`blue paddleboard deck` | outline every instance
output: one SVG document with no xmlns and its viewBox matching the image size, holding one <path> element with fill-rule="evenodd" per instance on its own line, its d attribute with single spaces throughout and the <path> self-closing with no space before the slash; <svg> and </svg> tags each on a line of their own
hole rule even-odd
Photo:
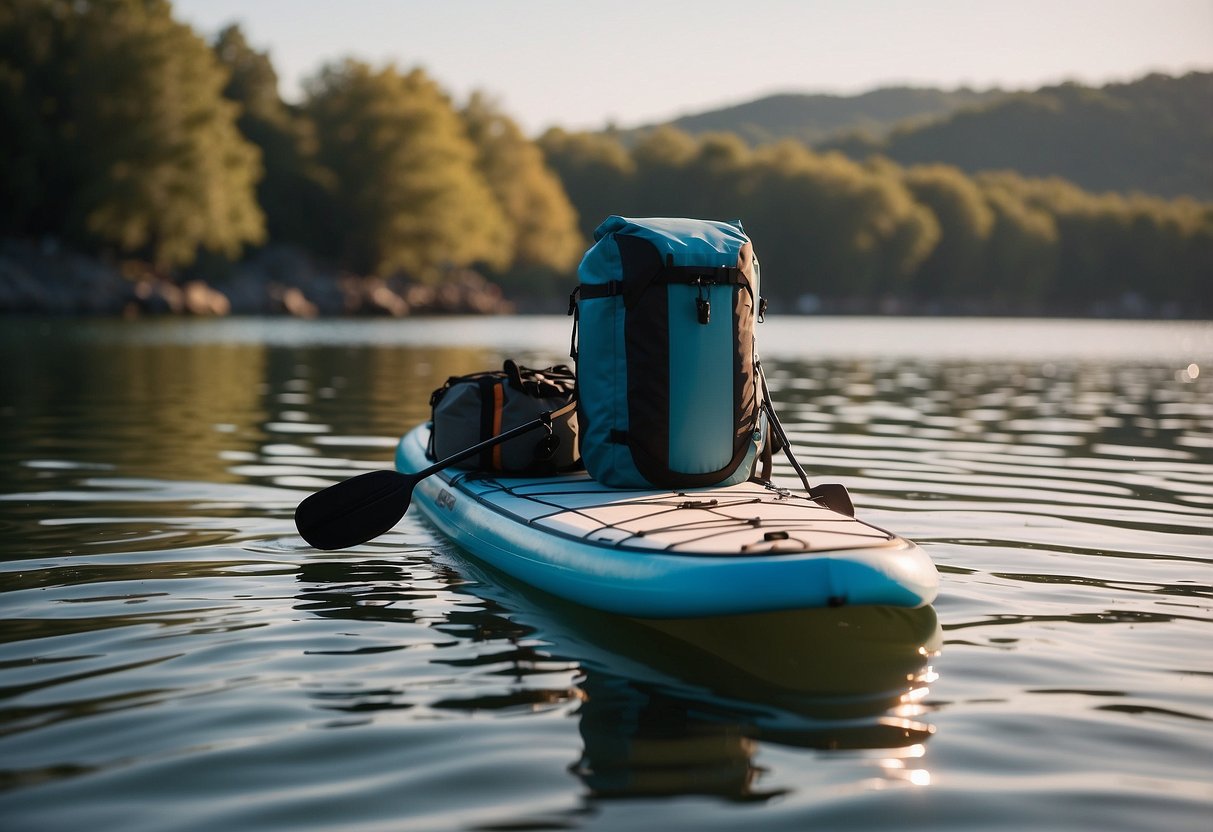
<svg viewBox="0 0 1213 832">
<path fill-rule="evenodd" d="M 604 611 L 646 618 L 680 618 L 847 605 L 921 606 L 932 602 L 938 590 L 938 573 L 924 550 L 901 537 L 821 506 L 806 497 L 761 483 L 673 491 L 608 489 L 582 473 L 540 477 L 507 477 L 449 468 L 418 482 L 412 502 L 439 530 L 480 560 L 543 591 Z M 397 448 L 396 468 L 412 473 L 427 467 L 428 426 L 422 425 L 405 435 Z"/>
</svg>

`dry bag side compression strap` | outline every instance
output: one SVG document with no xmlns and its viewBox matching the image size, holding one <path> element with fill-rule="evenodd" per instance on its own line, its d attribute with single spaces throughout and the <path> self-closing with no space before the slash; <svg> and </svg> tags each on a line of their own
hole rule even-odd
<svg viewBox="0 0 1213 832">
<path fill-rule="evenodd" d="M 477 379 L 480 390 L 480 442 L 501 434 L 504 399 L 504 379 L 487 374 Z M 499 444 L 482 450 L 480 457 L 480 467 L 484 470 L 499 470 L 501 465 L 501 448 Z"/>
<path fill-rule="evenodd" d="M 697 285 L 701 284 L 720 285 L 738 285 L 746 283 L 745 275 L 739 268 L 730 266 L 678 266 L 668 263 L 656 272 L 643 288 L 650 284 L 661 285 Z M 590 284 L 578 284 L 571 299 L 570 310 L 575 305 L 577 296 L 584 300 L 608 297 L 626 294 L 624 281 L 611 280 L 604 283 Z"/>
</svg>

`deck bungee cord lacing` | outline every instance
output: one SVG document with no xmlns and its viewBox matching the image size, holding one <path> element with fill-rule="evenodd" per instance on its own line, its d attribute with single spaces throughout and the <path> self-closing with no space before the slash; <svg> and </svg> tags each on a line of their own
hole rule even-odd
<svg viewBox="0 0 1213 832">
<path fill-rule="evenodd" d="M 475 496 L 507 494 L 513 498 L 551 509 L 547 512 L 526 515 L 529 526 L 544 526 L 544 521 L 559 517 L 580 516 L 591 522 L 594 526 L 579 536 L 565 531 L 569 536 L 644 552 L 659 552 L 705 556 L 699 551 L 681 553 L 679 549 L 726 533 L 761 527 L 770 521 L 757 516 L 731 513 L 740 507 L 772 505 L 792 500 L 810 503 L 822 510 L 822 516 L 790 523 L 782 517 L 779 521 L 780 535 L 763 539 L 781 552 L 812 551 L 812 546 L 795 537 L 796 533 L 820 532 L 823 524 L 843 527 L 830 533 L 869 542 L 873 537 L 891 537 L 885 531 L 864 525 L 864 531 L 854 531 L 852 518 L 821 507 L 816 499 L 793 494 L 768 482 L 751 482 L 764 490 L 753 495 L 699 500 L 684 492 L 612 500 L 608 508 L 652 509 L 617 521 L 606 520 L 602 515 L 604 506 L 594 505 L 588 510 L 568 503 L 580 494 L 588 498 L 601 498 L 605 492 L 599 487 L 575 488 L 562 477 L 538 480 L 530 478 L 518 483 L 483 472 L 471 471 L 451 475 L 448 480 L 451 485 L 474 480 L 482 487 Z M 639 529 L 628 527 L 666 515 L 672 516 L 689 511 L 710 515 L 704 518 Z M 624 547 L 627 542 L 680 532 L 680 539 L 663 546 L 651 545 Z M 759 543 L 739 546 L 738 553 L 765 553 L 771 549 L 759 549 Z M 629 490 L 613 489 L 610 493 L 627 494 Z M 732 553 L 724 552 L 712 556 L 727 556 Z"/>
</svg>

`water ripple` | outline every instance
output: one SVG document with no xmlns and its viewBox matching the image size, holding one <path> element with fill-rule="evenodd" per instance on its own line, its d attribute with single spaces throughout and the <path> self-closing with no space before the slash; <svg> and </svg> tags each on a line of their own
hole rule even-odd
<svg viewBox="0 0 1213 832">
<path fill-rule="evenodd" d="M 398 433 L 428 415 L 427 395 L 449 376 L 500 364 L 504 348 L 536 366 L 565 359 L 535 340 L 567 322 L 483 324 L 475 344 L 455 343 L 444 321 L 325 326 L 320 345 L 292 326 L 256 336 L 238 323 L 113 328 L 92 342 L 83 327 L 7 350 L 0 388 L 0 600 L 0 810 L 10 827 L 142 830 L 465 828 L 878 829 L 888 825 L 933 829 L 1204 829 L 1213 804 L 1204 773 L 1213 736 L 1213 683 L 1208 650 L 1213 615 L 1213 374 L 1184 370 L 1213 363 L 1205 328 L 942 322 L 793 321 L 762 334 L 774 395 L 799 457 L 815 480 L 846 483 L 864 519 L 918 540 L 940 567 L 943 591 L 933 609 L 812 611 L 706 621 L 642 622 L 574 608 L 482 568 L 412 514 L 382 538 L 342 552 L 316 552 L 299 538 L 291 516 L 302 495 L 353 474 L 388 466 Z M 1090 357 L 1058 339 L 1063 331 L 1102 344 Z M 777 478 L 795 488 L 793 468 L 778 461 Z"/>
</svg>

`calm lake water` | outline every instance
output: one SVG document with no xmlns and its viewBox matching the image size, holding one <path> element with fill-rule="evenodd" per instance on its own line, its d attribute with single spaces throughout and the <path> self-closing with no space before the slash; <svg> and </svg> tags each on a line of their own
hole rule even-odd
<svg viewBox="0 0 1213 832">
<path fill-rule="evenodd" d="M 774 318 L 759 328 L 760 345 L 781 415 L 811 476 L 847 483 L 863 518 L 919 541 L 942 571 L 941 596 L 931 609 L 806 611 L 728 620 L 643 622 L 572 608 L 487 572 L 411 512 L 391 534 L 353 550 L 323 554 L 296 536 L 291 512 L 305 494 L 348 475 L 389 465 L 396 437 L 428 414 L 428 394 L 450 375 L 498 366 L 504 356 L 540 365 L 567 360 L 568 320 L 561 318 L 308 322 L 269 320 L 97 322 L 0 320 L 0 829 L 9 830 L 807 830 L 1209 830 L 1213 803 L 1213 325 L 1200 323 Z"/>
</svg>

